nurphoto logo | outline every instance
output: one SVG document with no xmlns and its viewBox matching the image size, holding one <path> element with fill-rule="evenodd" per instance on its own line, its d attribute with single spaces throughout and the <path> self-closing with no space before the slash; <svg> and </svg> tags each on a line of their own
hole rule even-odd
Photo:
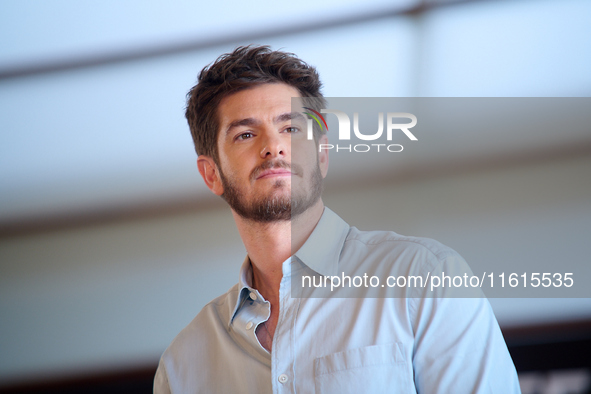
<svg viewBox="0 0 591 394">
<path fill-rule="evenodd" d="M 303 107 L 310 112 L 305 112 L 310 118 L 307 119 L 307 139 L 313 140 L 313 131 L 314 121 L 321 129 L 325 128 L 328 132 L 328 126 L 323 114 L 333 114 L 337 117 L 338 123 L 338 141 L 351 141 L 351 124 L 349 116 L 343 111 L 332 109 L 322 109 L 318 112 L 308 107 Z M 388 112 L 386 116 L 386 141 L 392 141 L 395 132 L 401 132 L 412 141 L 417 141 L 416 137 L 409 129 L 413 128 L 417 123 L 417 117 L 411 113 L 395 112 Z M 359 144 L 319 144 L 319 151 L 328 150 L 355 152 L 383 151 L 394 152 L 402 152 L 403 148 L 402 144 L 370 143 L 372 144 L 363 143 Z M 359 114 L 355 112 L 353 118 L 353 131 L 354 135 L 358 140 L 365 141 L 376 141 L 380 139 L 384 133 L 384 112 L 378 112 L 378 131 L 372 134 L 365 134 L 360 131 L 359 124 Z M 400 123 L 400 119 L 407 119 L 411 122 Z"/>
</svg>

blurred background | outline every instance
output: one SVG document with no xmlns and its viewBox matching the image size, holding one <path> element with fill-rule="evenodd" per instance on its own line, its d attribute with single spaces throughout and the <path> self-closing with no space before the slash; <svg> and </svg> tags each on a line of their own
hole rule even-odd
<svg viewBox="0 0 591 394">
<path fill-rule="evenodd" d="M 228 208 L 204 187 L 195 165 L 196 157 L 184 116 L 185 96 L 203 67 L 238 45 L 256 43 L 292 52 L 319 69 L 327 97 L 587 97 L 591 92 L 591 2 L 584 0 L 429 0 L 302 0 L 296 4 L 265 1 L 238 2 L 146 1 L 3 0 L 0 4 L 0 393 L 149 392 L 159 356 L 179 331 L 211 300 L 235 284 L 245 253 Z M 506 140 L 507 153 L 481 158 L 469 152 L 441 152 L 426 166 L 392 168 L 381 178 L 347 174 L 332 166 L 324 197 L 327 205 L 360 229 L 390 229 L 402 234 L 432 237 L 454 248 L 470 262 L 476 259 L 528 259 L 560 266 L 561 258 L 591 264 L 587 247 L 591 229 L 591 130 L 582 134 L 556 129 L 560 143 L 527 143 L 541 139 L 534 130 L 519 142 Z M 581 393 L 590 388 L 591 299 L 490 299 L 519 372 L 523 393 Z M 358 201 L 367 202 L 362 210 L 349 208 Z"/>
</svg>

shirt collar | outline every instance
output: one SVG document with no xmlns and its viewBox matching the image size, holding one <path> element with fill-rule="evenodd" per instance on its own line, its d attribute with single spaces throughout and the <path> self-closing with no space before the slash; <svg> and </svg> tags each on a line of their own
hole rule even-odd
<svg viewBox="0 0 591 394">
<path fill-rule="evenodd" d="M 252 289 L 252 268 L 249 257 L 247 255 L 241 267 L 239 275 L 239 288 L 241 292 L 243 288 Z"/>
<path fill-rule="evenodd" d="M 254 290 L 251 285 L 252 283 L 252 268 L 249 257 L 247 255 L 240 269 L 239 275 L 238 292 L 238 296 L 236 300 L 235 306 L 230 318 L 229 323 L 230 325 L 233 320 L 237 312 L 243 304 L 244 300 L 250 292 Z"/>
<path fill-rule="evenodd" d="M 349 231 L 350 227 L 347 223 L 331 210 L 325 207 L 323 214 L 315 228 L 305 243 L 295 254 L 300 261 L 319 274 L 326 276 L 338 275 L 338 265 L 340 254 Z"/>
<path fill-rule="evenodd" d="M 343 246 L 350 229 L 348 224 L 329 208 L 325 207 L 322 215 L 319 221 L 304 245 L 294 254 L 300 261 L 319 274 L 326 276 L 338 275 L 338 263 Z M 252 290 L 259 296 L 258 290 L 252 288 L 252 268 L 250 260 L 247 255 L 239 272 L 238 295 L 237 300 L 229 322 L 231 324 L 234 317 L 246 298 Z M 283 263 L 283 271 L 285 276 L 291 262 L 291 257 Z"/>
</svg>

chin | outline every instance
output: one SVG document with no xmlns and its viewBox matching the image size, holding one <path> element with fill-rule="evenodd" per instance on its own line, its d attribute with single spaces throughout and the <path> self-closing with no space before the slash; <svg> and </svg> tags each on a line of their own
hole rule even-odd
<svg viewBox="0 0 591 394">
<path fill-rule="evenodd" d="M 279 179 L 276 179 L 273 185 L 274 188 L 283 188 L 287 187 L 287 188 L 291 189 L 291 183 L 290 179 L 289 181 L 285 179 L 281 178 L 277 178 Z"/>
</svg>

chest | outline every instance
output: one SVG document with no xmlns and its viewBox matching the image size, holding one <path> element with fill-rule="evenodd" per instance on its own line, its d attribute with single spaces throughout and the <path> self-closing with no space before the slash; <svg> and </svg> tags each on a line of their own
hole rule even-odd
<svg viewBox="0 0 591 394">
<path fill-rule="evenodd" d="M 278 386 L 287 386 L 298 392 L 332 393 L 389 392 L 414 393 L 412 357 L 414 338 L 410 324 L 406 316 L 406 299 L 292 299 L 280 310 L 271 355 L 272 374 L 277 378 Z M 281 375 L 287 376 L 288 380 L 281 384 Z M 294 381 L 290 385 L 289 377 Z"/>
</svg>

